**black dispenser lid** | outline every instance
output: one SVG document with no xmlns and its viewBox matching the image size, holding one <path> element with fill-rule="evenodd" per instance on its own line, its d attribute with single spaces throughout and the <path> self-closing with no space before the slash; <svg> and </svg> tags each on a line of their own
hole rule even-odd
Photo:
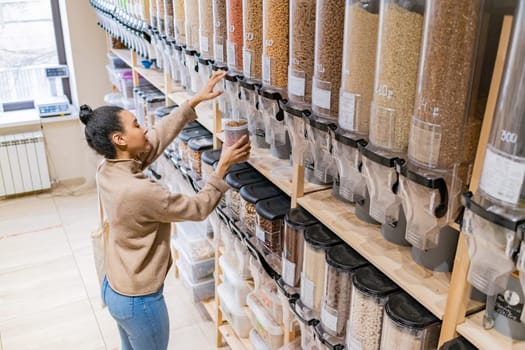
<svg viewBox="0 0 525 350">
<path fill-rule="evenodd" d="M 230 173 L 226 176 L 226 181 L 229 186 L 235 189 L 240 190 L 242 186 L 254 183 L 263 182 L 267 181 L 266 178 L 254 169 L 249 170 Z"/>
<path fill-rule="evenodd" d="M 353 286 L 365 294 L 381 298 L 383 298 L 394 292 L 398 291 L 399 287 L 385 275 L 374 267 L 370 265 L 368 265 L 356 271 L 352 276 L 352 280 Z"/>
<path fill-rule="evenodd" d="M 325 226 L 319 223 L 311 226 L 306 229 L 304 236 L 305 241 L 311 245 L 317 248 L 327 249 L 328 248 L 343 243 L 341 239 Z"/>
<path fill-rule="evenodd" d="M 225 76 L 225 79 L 232 82 L 236 82 L 243 78 L 242 77 L 242 76 L 232 72 L 228 72 Z"/>
<path fill-rule="evenodd" d="M 261 85 L 258 82 L 244 78 L 245 79 L 240 80 L 239 83 L 243 88 L 254 91 L 255 90 L 259 89 Z"/>
<path fill-rule="evenodd" d="M 177 103 L 173 105 L 167 106 L 157 108 L 154 113 L 155 115 L 155 117 L 160 118 L 164 117 L 170 114 L 174 109 L 178 107 Z"/>
<path fill-rule="evenodd" d="M 440 348 L 440 350 L 477 350 L 478 348 L 473 345 L 464 338 L 460 336 L 460 337 L 451 340 L 443 344 Z"/>
<path fill-rule="evenodd" d="M 338 269 L 347 271 L 351 271 L 358 268 L 363 266 L 368 265 L 368 261 L 353 249 L 349 246 L 345 244 L 341 244 L 335 246 L 328 249 L 326 253 L 326 260 L 328 264 Z"/>
<path fill-rule="evenodd" d="M 341 129 L 337 129 L 335 132 L 335 137 L 336 141 L 349 146 L 353 148 L 358 148 L 358 144 L 362 144 L 363 146 L 367 146 L 367 141 L 357 135 L 354 135 L 347 132 Z"/>
<path fill-rule="evenodd" d="M 267 220 L 273 221 L 279 219 L 283 219 L 288 211 L 290 210 L 291 202 L 289 197 L 285 195 L 281 195 L 279 196 L 261 200 L 257 202 L 256 207 L 256 213 Z"/>
<path fill-rule="evenodd" d="M 400 293 L 397 293 L 389 297 L 385 307 L 385 311 L 389 318 L 399 325 L 412 329 L 423 329 L 440 321 L 424 307 L 405 292 Z"/>
<path fill-rule="evenodd" d="M 191 150 L 196 151 L 202 151 L 213 148 L 213 139 L 211 135 L 206 135 L 204 136 L 197 137 L 191 138 L 188 142 L 188 146 Z"/>
<path fill-rule="evenodd" d="M 180 140 L 186 143 L 192 138 L 196 137 L 205 136 L 211 136 L 211 134 L 209 131 L 202 127 L 198 128 L 196 128 L 186 129 L 181 132 L 178 137 Z"/>
<path fill-rule="evenodd" d="M 235 172 L 249 170 L 254 168 L 249 164 L 250 163 L 244 162 L 242 163 L 238 163 L 233 165 L 228 169 L 227 174 Z M 218 162 L 217 162 L 213 164 L 213 169 L 215 170 L 218 164 Z"/>
<path fill-rule="evenodd" d="M 203 128 L 203 127 L 199 122 L 195 121 L 192 121 L 190 122 L 184 126 L 183 130 L 194 128 Z"/>
<path fill-rule="evenodd" d="M 297 105 L 285 100 L 280 100 L 279 103 L 280 107 L 286 112 L 296 117 L 303 118 L 304 115 L 310 113 L 308 109 L 304 109 Z"/>
<path fill-rule="evenodd" d="M 326 131 L 326 132 L 330 129 L 335 130 L 337 127 L 337 125 L 331 121 L 323 119 L 318 117 L 313 114 L 303 113 L 305 114 L 303 114 L 307 121 L 309 125 L 310 125 L 314 128 L 318 129 L 322 131 Z"/>
<path fill-rule="evenodd" d="M 201 157 L 202 160 L 205 164 L 212 165 L 217 161 L 220 159 L 222 149 L 216 149 L 214 150 L 208 150 L 204 152 L 203 153 Z"/>
<path fill-rule="evenodd" d="M 286 213 L 285 220 L 288 225 L 301 229 L 303 229 L 307 227 L 318 223 L 319 221 L 314 217 L 303 209 L 301 208 L 292 208 Z"/>
<path fill-rule="evenodd" d="M 278 196 L 282 194 L 281 190 L 271 183 L 272 182 L 266 182 L 256 183 L 243 186 L 240 190 L 240 194 L 243 199 L 255 205 L 258 201 Z"/>
<path fill-rule="evenodd" d="M 258 90 L 259 95 L 260 95 L 268 99 L 277 100 L 281 100 L 283 99 L 281 94 L 280 92 L 269 87 L 263 87 Z"/>
</svg>

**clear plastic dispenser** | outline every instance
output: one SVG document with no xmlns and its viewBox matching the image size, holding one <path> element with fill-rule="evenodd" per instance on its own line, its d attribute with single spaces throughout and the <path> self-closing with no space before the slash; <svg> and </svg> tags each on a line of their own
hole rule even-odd
<svg viewBox="0 0 525 350">
<path fill-rule="evenodd" d="M 263 0 L 243 0 L 243 31 L 244 35 L 243 44 L 243 74 L 245 78 L 259 82 L 262 80 L 262 61 L 263 39 Z"/>
<path fill-rule="evenodd" d="M 227 57 L 226 52 L 227 44 L 226 46 L 227 32 L 227 21 L 226 0 L 213 0 L 213 21 L 214 25 L 213 36 L 213 47 L 214 59 L 215 63 L 221 65 L 225 65 Z"/>
<path fill-rule="evenodd" d="M 274 185 L 268 182 L 264 182 L 262 183 L 250 184 L 242 187 L 240 191 L 241 200 L 240 213 L 240 225 L 243 230 L 250 235 L 254 236 L 256 232 L 256 205 L 260 200 L 281 196 L 282 192 Z"/>
<path fill-rule="evenodd" d="M 243 77 L 233 72 L 228 71 L 228 72 L 223 80 L 224 82 L 224 93 L 222 94 L 225 108 L 221 109 L 222 118 L 232 119 L 234 120 L 239 119 L 240 115 L 239 114 L 240 110 L 239 105 L 240 105 L 239 92 L 240 90 L 239 81 Z"/>
<path fill-rule="evenodd" d="M 288 60 L 289 32 L 289 6 L 288 1 L 274 0 L 263 0 L 263 35 L 262 68 L 262 81 L 264 86 L 270 86 L 276 89 L 286 89 L 287 85 Z"/>
<path fill-rule="evenodd" d="M 294 288 L 299 287 L 302 269 L 303 259 L 304 239 L 304 235 L 307 228 L 319 222 L 311 215 L 302 208 L 292 208 L 286 215 L 284 220 L 285 224 L 283 244 L 282 267 L 282 277 L 284 282 L 289 286 Z"/>
<path fill-rule="evenodd" d="M 177 42 L 173 45 L 174 51 L 174 58 L 173 63 L 174 61 L 175 74 L 173 78 L 181 87 L 185 89 L 187 85 L 187 79 L 186 68 L 184 59 L 183 46 Z"/>
<path fill-rule="evenodd" d="M 284 113 L 284 119 L 291 145 L 291 158 L 292 162 L 302 165 L 304 162 L 304 154 L 308 148 L 308 144 L 306 134 L 306 126 L 303 117 L 307 110 L 301 109 L 301 105 L 286 101 L 280 100 L 280 106 Z"/>
<path fill-rule="evenodd" d="M 175 19 L 174 17 L 175 33 L 175 40 L 177 41 L 178 45 L 185 46 L 187 42 L 186 41 L 185 17 L 185 0 L 174 0 L 174 13 Z"/>
<path fill-rule="evenodd" d="M 383 325 L 381 336 L 381 344 L 380 349 L 401 349 L 428 350 L 437 349 L 441 323 L 438 319 L 415 300 L 406 293 L 402 292 L 390 296 L 385 306 Z"/>
<path fill-rule="evenodd" d="M 188 49 L 198 51 L 199 49 L 199 4 L 197 0 L 184 0 L 185 21 L 186 47 Z"/>
<path fill-rule="evenodd" d="M 328 120 L 318 118 L 313 115 L 305 115 L 306 131 L 309 144 L 313 157 L 313 164 L 314 176 L 318 181 L 319 183 L 328 184 L 332 182 L 336 170 L 331 151 L 332 149 L 332 136 L 330 130 L 334 130 L 337 126 L 336 124 Z"/>
<path fill-rule="evenodd" d="M 312 113 L 320 117 L 330 119 L 335 122 L 338 118 L 339 100 L 339 93 L 341 85 L 342 58 L 343 54 L 345 11 L 345 0 L 318 0 L 316 3 L 314 73 L 312 83 Z"/>
<path fill-rule="evenodd" d="M 324 332 L 336 337 L 345 337 L 347 322 L 350 312 L 349 308 L 352 292 L 352 274 L 359 268 L 368 265 L 368 261 L 346 244 L 342 244 L 329 248 L 326 252 L 326 260 L 327 264 L 325 276 L 324 289 L 321 313 L 321 325 Z"/>
<path fill-rule="evenodd" d="M 338 124 L 343 129 L 361 135 L 368 135 L 370 115 L 370 107 L 374 92 L 374 80 L 378 30 L 379 26 L 379 0 L 366 1 L 358 0 L 346 0 L 345 17 L 344 40 L 341 87 L 340 91 Z"/>
<path fill-rule="evenodd" d="M 304 306 L 311 310 L 313 315 L 316 319 L 320 319 L 322 299 L 323 295 L 326 269 L 326 259 L 325 254 L 327 249 L 343 243 L 342 240 L 327 228 L 321 224 L 317 224 L 307 228 L 304 234 L 304 242 L 303 266 L 301 280 L 301 290 L 300 288 L 301 301 Z"/>
<path fill-rule="evenodd" d="M 198 87 L 202 88 L 207 81 L 208 81 L 212 74 L 212 66 L 213 62 L 212 59 L 204 58 L 201 54 L 201 57 L 198 57 L 197 62 L 198 60 L 198 79 L 199 81 L 197 85 Z M 209 108 L 212 109 L 214 104 L 207 101 L 203 103 L 209 105 Z"/>
<path fill-rule="evenodd" d="M 236 73 L 241 73 L 243 70 L 243 54 L 242 50 L 243 42 L 243 17 L 242 0 L 226 0 L 227 26 L 226 51 L 227 51 L 226 60 L 229 70 Z"/>
<path fill-rule="evenodd" d="M 259 96 L 259 109 L 261 110 L 265 128 L 265 136 L 266 142 L 270 144 L 271 155 L 279 159 L 289 159 L 291 150 L 288 134 L 284 121 L 284 113 L 279 104 L 279 102 L 283 99 L 280 91 L 272 88 L 263 86 L 258 92 Z"/>
<path fill-rule="evenodd" d="M 279 196 L 258 201 L 256 205 L 256 225 L 255 230 L 257 239 L 261 242 L 265 249 L 272 253 L 276 253 L 280 256 L 283 248 L 284 230 L 284 218 L 286 214 L 290 209 L 290 198 L 284 195 Z"/>
<path fill-rule="evenodd" d="M 241 87 L 240 88 L 241 107 L 242 113 L 248 120 L 248 127 L 252 146 L 258 148 L 269 148 L 270 146 L 266 141 L 266 133 L 264 121 L 258 102 L 258 90 L 261 86 L 254 81 L 244 79 L 239 82 Z"/>
<path fill-rule="evenodd" d="M 241 199 L 240 192 L 241 188 L 245 185 L 264 182 L 267 182 L 266 178 L 255 170 L 252 169 L 248 170 L 243 170 L 235 172 L 228 173 L 225 178 L 226 182 L 230 187 L 230 190 L 226 194 L 226 204 L 231 218 L 235 221 L 240 220 L 241 204 Z"/>
<path fill-rule="evenodd" d="M 199 0 L 198 8 L 199 10 L 199 47 L 200 57 L 209 60 L 213 60 L 214 56 L 213 33 L 214 28 L 213 15 L 213 0 Z"/>
<path fill-rule="evenodd" d="M 290 0 L 290 16 L 289 55 L 288 78 L 288 98 L 292 103 L 303 104 L 302 108 L 309 108 L 312 97 L 312 81 L 314 69 L 315 26 L 316 4 L 316 0 Z"/>
</svg>

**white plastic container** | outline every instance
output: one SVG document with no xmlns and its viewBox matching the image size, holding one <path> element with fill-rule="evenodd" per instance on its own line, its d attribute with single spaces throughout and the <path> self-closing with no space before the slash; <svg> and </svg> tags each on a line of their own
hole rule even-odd
<svg viewBox="0 0 525 350">
<path fill-rule="evenodd" d="M 231 292 L 230 287 L 225 284 L 221 284 L 217 287 L 217 291 L 219 299 L 219 307 L 222 312 L 224 317 L 232 327 L 237 335 L 241 338 L 247 338 L 252 327 L 249 321 L 249 317 L 241 306 L 237 305 L 234 300 Z"/>
<path fill-rule="evenodd" d="M 252 257 L 250 257 L 250 271 L 254 280 L 254 293 L 269 313 L 274 321 L 280 325 L 284 324 L 283 313 L 283 302 L 278 293 L 279 292 L 275 281 L 268 276 L 260 264 Z M 287 307 L 286 303 L 285 307 Z"/>
<path fill-rule="evenodd" d="M 202 281 L 196 282 L 192 282 L 190 278 L 182 268 L 179 261 L 176 266 L 178 266 L 180 275 L 186 287 L 190 289 L 192 293 L 193 301 L 195 303 L 207 300 L 214 297 L 214 293 L 215 281 L 213 277 L 209 279 Z"/>
<path fill-rule="evenodd" d="M 232 296 L 235 301 L 237 305 L 244 306 L 246 305 L 246 300 L 247 296 L 250 292 L 250 288 L 246 282 L 239 274 L 236 270 L 235 266 L 231 266 L 228 261 L 223 255 L 219 259 L 219 265 L 221 268 L 223 275 L 223 279 L 224 283 L 231 287 Z"/>
<path fill-rule="evenodd" d="M 197 283 L 210 278 L 213 277 L 213 273 L 215 269 L 215 260 L 213 257 L 208 259 L 195 261 L 189 258 L 184 250 L 185 249 L 179 249 L 179 265 L 181 269 L 185 271 L 186 275 L 187 275 L 192 283 Z"/>
<path fill-rule="evenodd" d="M 253 293 L 250 293 L 247 298 L 247 302 L 249 311 L 249 316 L 252 324 L 266 344 L 273 350 L 279 349 L 284 344 L 284 334 L 282 329 L 272 318 L 262 304 Z"/>
<path fill-rule="evenodd" d="M 249 339 L 252 346 L 254 350 L 271 350 L 271 348 L 266 344 L 261 336 L 257 331 L 256 329 L 252 329 L 249 334 Z"/>
<path fill-rule="evenodd" d="M 246 246 L 239 240 L 235 238 L 234 245 L 235 251 L 237 259 L 237 270 L 241 277 L 248 280 L 251 276 L 249 268 L 249 262 L 250 254 Z"/>
<path fill-rule="evenodd" d="M 206 226 L 205 222 L 183 222 L 181 223 L 177 223 L 177 228 L 179 233 L 181 249 L 185 251 L 186 254 L 190 259 L 195 261 L 207 259 L 213 257 L 215 252 L 214 248 L 206 236 Z"/>
<path fill-rule="evenodd" d="M 227 225 L 222 222 L 220 224 L 220 239 L 222 243 L 223 247 L 223 251 L 222 256 L 227 260 L 229 265 L 237 268 L 237 256 L 235 252 L 234 244 L 236 239 Z"/>
</svg>

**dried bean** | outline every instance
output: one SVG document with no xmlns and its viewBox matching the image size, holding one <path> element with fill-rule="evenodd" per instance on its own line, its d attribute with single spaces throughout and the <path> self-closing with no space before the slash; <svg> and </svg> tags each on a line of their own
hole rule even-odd
<svg viewBox="0 0 525 350">
<path fill-rule="evenodd" d="M 243 36 L 242 0 L 227 0 L 227 52 L 227 59 L 228 67 L 233 70 L 241 73 L 243 69 L 243 58 L 242 54 Z"/>
<path fill-rule="evenodd" d="M 288 48 L 289 44 L 288 40 L 289 22 L 289 8 L 288 1 L 276 0 L 263 0 L 263 59 L 262 78 L 264 84 L 279 88 L 286 88 L 288 81 Z"/>
<path fill-rule="evenodd" d="M 251 79 L 260 80 L 262 79 L 262 57 L 263 37 L 262 33 L 263 23 L 262 19 L 263 15 L 262 4 L 263 0 L 243 0 L 243 31 L 244 35 L 243 48 L 243 72 L 244 76 Z"/>
<path fill-rule="evenodd" d="M 213 34 L 214 48 L 214 60 L 218 63 L 225 63 L 226 55 L 227 22 L 226 7 L 226 0 L 213 0 L 213 14 L 214 30 Z"/>
<path fill-rule="evenodd" d="M 304 242 L 304 230 L 285 223 L 284 235 L 283 256 L 283 278 L 287 284 L 293 287 L 297 287 L 299 283 L 302 269 Z"/>
<path fill-rule="evenodd" d="M 213 40 L 213 32 L 214 28 L 213 17 L 213 4 L 212 0 L 199 0 L 199 30 L 200 40 L 199 45 L 201 57 L 209 59 L 213 59 L 213 47 L 214 49 Z"/>
</svg>

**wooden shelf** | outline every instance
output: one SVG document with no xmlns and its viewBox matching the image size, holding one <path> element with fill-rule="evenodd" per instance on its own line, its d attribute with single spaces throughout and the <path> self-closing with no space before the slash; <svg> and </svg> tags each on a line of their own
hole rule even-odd
<svg viewBox="0 0 525 350">
<path fill-rule="evenodd" d="M 290 160 L 286 160 L 278 159 L 272 156 L 269 149 L 252 148 L 251 155 L 249 162 L 252 166 L 289 196 L 291 197 L 293 192 L 292 181 L 292 166 Z M 324 190 L 331 187 L 331 186 L 316 185 L 305 181 L 304 186 L 304 193 L 311 193 L 317 191 Z M 280 172 L 276 176 L 276 171 Z"/>
<path fill-rule="evenodd" d="M 162 91 L 164 93 L 166 93 L 165 89 L 164 74 L 161 70 L 153 69 L 148 69 L 140 67 L 134 67 L 135 71 L 137 72 L 154 86 L 158 89 Z"/>
<path fill-rule="evenodd" d="M 517 341 L 503 335 L 493 329 L 487 330 L 482 327 L 483 312 L 480 312 L 467 318 L 465 322 L 457 326 L 457 332 L 481 350 L 492 350 L 496 349 L 501 350 L 525 350 L 525 341 Z"/>
<path fill-rule="evenodd" d="M 110 51 L 125 62 L 128 66 L 133 67 L 131 55 L 132 55 L 130 50 L 128 49 L 116 49 L 114 48 Z"/>
<path fill-rule="evenodd" d="M 354 205 L 341 202 L 337 200 L 332 196 L 330 191 L 320 191 L 303 196 L 298 199 L 298 204 L 307 210 L 317 218 L 386 275 L 440 319 L 443 319 L 450 283 L 450 273 L 442 273 L 429 270 L 415 263 L 411 257 L 410 248 L 397 246 L 385 240 L 380 234 L 379 227 L 365 223 L 354 216 Z M 482 303 L 470 301 L 467 309 L 474 310 L 480 307 Z"/>
<path fill-rule="evenodd" d="M 232 350 L 249 350 L 253 349 L 253 348 L 248 338 L 239 338 L 233 329 L 230 324 L 226 324 L 219 327 L 219 330 L 228 344 Z"/>
<path fill-rule="evenodd" d="M 214 323 L 216 323 L 217 308 L 216 303 L 214 298 L 202 302 L 201 303 Z"/>
<path fill-rule="evenodd" d="M 214 112 L 210 104 L 203 103 L 198 105 L 196 111 L 198 117 L 197 121 L 200 123 L 208 130 L 212 133 L 214 133 Z M 178 92 L 172 93 L 168 95 L 169 99 L 179 105 L 181 105 L 191 97 L 184 91 L 180 91 Z M 222 142 L 224 138 L 222 134 L 216 135 Z"/>
</svg>

